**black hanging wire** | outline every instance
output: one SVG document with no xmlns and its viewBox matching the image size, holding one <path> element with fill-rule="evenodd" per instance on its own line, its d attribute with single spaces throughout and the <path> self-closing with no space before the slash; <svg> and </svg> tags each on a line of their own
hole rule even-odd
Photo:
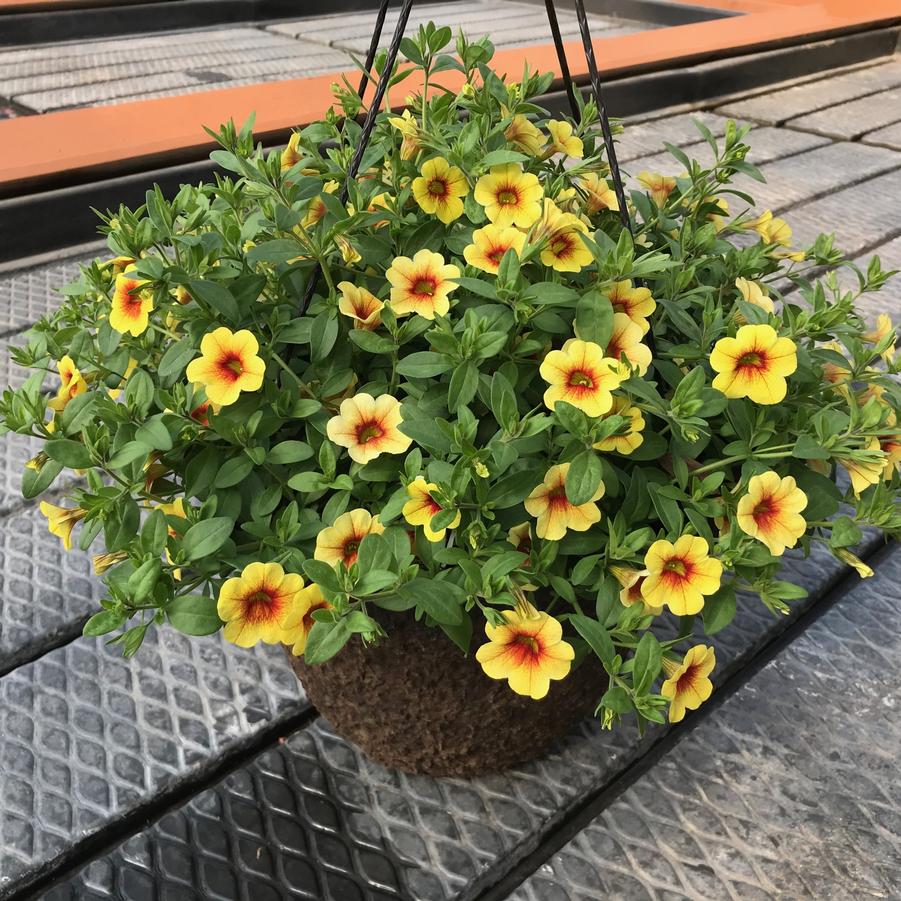
<svg viewBox="0 0 901 901">
<path fill-rule="evenodd" d="M 569 70 L 555 9 L 554 0 L 545 0 L 545 5 L 550 28 L 558 59 L 561 74 L 567 94 L 572 115 L 574 119 L 578 120 L 580 116 L 578 103 L 576 97 L 573 81 Z"/>
<path fill-rule="evenodd" d="M 377 82 L 375 94 L 364 121 L 356 149 L 348 169 L 347 177 L 340 194 L 340 203 L 345 204 L 348 198 L 350 184 L 355 178 L 370 138 L 378 112 L 390 81 L 412 6 L 414 0 L 404 0 L 387 53 L 382 73 Z M 381 2 L 365 64 L 365 68 L 358 91 L 361 101 L 364 96 L 385 21 L 389 0 L 381 0 Z M 298 315 L 302 316 L 306 311 L 315 292 L 321 271 L 318 261 L 308 280 Z"/>
</svg>

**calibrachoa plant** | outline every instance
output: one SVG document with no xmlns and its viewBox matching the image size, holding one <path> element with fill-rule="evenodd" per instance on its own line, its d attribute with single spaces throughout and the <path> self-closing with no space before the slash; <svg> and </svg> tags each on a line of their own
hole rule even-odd
<svg viewBox="0 0 901 901">
<path fill-rule="evenodd" d="M 637 172 L 629 197 L 634 237 L 622 225 L 593 105 L 584 104 L 579 121 L 550 116 L 533 99 L 549 88 L 551 76 L 526 73 L 520 83 L 506 83 L 489 68 L 492 45 L 458 38 L 455 57 L 444 53 L 451 31 L 427 26 L 402 46 L 407 58 L 388 91 L 417 70 L 434 90 L 381 113 L 355 179 L 346 176 L 360 139 L 360 101 L 347 85 L 336 87 L 336 108 L 296 134 L 282 153 L 255 148 L 249 128 L 223 127 L 213 159 L 230 174 L 166 199 L 157 188 L 140 208 L 103 216 L 113 258 L 85 268 L 58 311 L 38 324 L 17 359 L 36 373 L 0 403 L 5 428 L 47 441 L 23 476 L 25 496 L 64 492 L 66 500 L 40 506 L 66 547 L 104 547 L 93 559 L 110 592 L 86 627 L 134 653 L 151 626 L 167 624 L 194 636 L 218 631 L 235 644 L 281 643 L 311 663 L 326 661 L 357 635 L 366 643 L 382 639 L 385 609 L 425 619 L 517 693 L 539 699 L 593 654 L 611 676 L 598 710 L 606 725 L 629 712 L 651 721 L 679 720 L 711 695 L 714 650 L 693 636 L 721 631 L 734 617 L 739 589 L 756 593 L 773 612 L 784 612 L 804 591 L 778 576 L 783 553 L 821 544 L 868 576 L 853 552 L 865 523 L 898 534 L 899 397 L 893 327 L 884 316 L 872 332 L 855 310 L 855 300 L 885 283 L 877 259 L 849 290 L 834 274 L 813 283 L 810 272 L 835 269 L 842 257 L 823 236 L 809 249 L 792 248 L 790 226 L 767 211 L 759 215 L 742 187 L 760 175 L 746 160 L 745 129 L 730 123 L 721 141 L 699 124 L 714 161 L 703 165 L 672 146 L 672 174 Z M 53 395 L 41 393 L 48 370 L 59 374 Z M 441 89 L 441 73 L 453 73 L 463 88 Z"/>
</svg>

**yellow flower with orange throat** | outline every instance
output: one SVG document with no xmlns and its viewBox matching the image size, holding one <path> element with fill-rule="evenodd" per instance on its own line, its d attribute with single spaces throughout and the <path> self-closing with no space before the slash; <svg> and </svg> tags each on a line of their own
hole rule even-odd
<svg viewBox="0 0 901 901">
<path fill-rule="evenodd" d="M 540 700 L 548 694 L 551 680 L 561 680 L 568 675 L 575 655 L 573 647 L 563 639 L 562 624 L 547 613 L 538 611 L 526 601 L 521 601 L 515 609 L 502 611 L 503 624 L 496 626 L 486 622 L 485 629 L 488 642 L 479 647 L 475 655 L 486 675 L 493 679 L 506 679 L 511 689 L 517 694 Z"/>
<path fill-rule="evenodd" d="M 431 520 L 445 509 L 435 497 L 439 487 L 435 483 L 427 482 L 421 475 L 407 485 L 406 489 L 409 499 L 402 508 L 402 515 L 409 524 L 415 526 L 422 526 L 426 538 L 431 542 L 440 542 L 444 540 L 447 530 L 457 528 L 462 520 L 459 510 L 447 526 L 436 530 L 431 529 Z"/>
<path fill-rule="evenodd" d="M 88 390 L 87 383 L 74 361 L 66 354 L 58 361 L 57 366 L 60 378 L 60 385 L 56 397 L 47 402 L 49 407 L 58 412 L 64 410 L 69 401 Z"/>
<path fill-rule="evenodd" d="M 552 350 L 544 357 L 539 370 L 541 376 L 550 386 L 544 393 L 544 403 L 552 411 L 560 400 L 569 403 L 593 417 L 601 416 L 609 412 L 613 405 L 612 391 L 618 388 L 624 377 L 620 363 L 616 360 L 606 356 L 604 350 L 596 343 L 569 338 L 560 350 Z"/>
<path fill-rule="evenodd" d="M 139 336 L 147 329 L 149 322 L 149 314 L 154 308 L 153 293 L 148 290 L 143 290 L 143 286 L 148 284 L 147 280 L 141 279 L 126 271 L 117 275 L 114 286 L 109 317 L 110 327 L 119 332 Z"/>
<path fill-rule="evenodd" d="M 735 280 L 735 285 L 744 301 L 760 308 L 770 314 L 775 314 L 775 309 L 774 302 L 766 293 L 762 285 L 755 281 L 740 277 Z"/>
<path fill-rule="evenodd" d="M 714 594 L 719 590 L 723 569 L 722 562 L 709 556 L 709 547 L 705 539 L 695 536 L 683 535 L 674 543 L 664 540 L 655 541 L 646 552 L 644 563 L 649 574 L 642 583 L 642 596 L 648 604 L 655 607 L 666 605 L 672 613 L 680 616 L 698 613 L 703 608 L 705 596 Z"/>
<path fill-rule="evenodd" d="M 463 214 L 464 204 L 462 199 L 469 193 L 469 185 L 463 172 L 458 167 L 450 165 L 444 157 L 435 157 L 422 164 L 419 177 L 413 180 L 412 185 L 413 197 L 425 213 L 436 215 L 439 220 L 445 224 L 451 223 Z"/>
<path fill-rule="evenodd" d="M 713 648 L 703 645 L 695 645 L 685 654 L 681 664 L 664 657 L 662 664 L 667 678 L 661 685 L 661 695 L 670 700 L 668 719 L 672 723 L 680 722 L 684 718 L 686 709 L 696 710 L 712 695 L 713 686 L 709 676 L 715 667 L 715 652 Z"/>
<path fill-rule="evenodd" d="M 467 263 L 491 274 L 497 274 L 503 257 L 508 250 L 513 249 L 517 255 L 521 255 L 526 238 L 522 232 L 512 227 L 501 227 L 491 223 L 473 232 L 473 243 L 464 248 L 463 254 Z"/>
<path fill-rule="evenodd" d="M 303 159 L 304 155 L 299 148 L 299 142 L 301 136 L 299 132 L 293 132 L 290 137 L 287 145 L 281 153 L 280 161 L 280 165 L 282 172 L 289 170 Z"/>
<path fill-rule="evenodd" d="M 550 120 L 546 124 L 550 137 L 549 151 L 563 154 L 580 160 L 584 154 L 584 149 L 582 140 L 574 134 L 574 130 L 572 124 L 566 121 Z"/>
<path fill-rule="evenodd" d="M 342 401 L 338 414 L 329 420 L 326 427 L 327 436 L 334 443 L 347 449 L 351 460 L 364 465 L 384 453 L 393 454 L 405 453 L 413 441 L 398 429 L 402 421 L 399 401 L 386 393 L 375 398 L 367 393 L 360 393 Z"/>
<path fill-rule="evenodd" d="M 568 530 L 583 532 L 601 520 L 601 512 L 596 503 L 604 495 L 605 487 L 602 481 L 594 494 L 587 502 L 577 505 L 572 503 L 566 495 L 565 482 L 571 464 L 567 463 L 553 465 L 545 475 L 543 482 L 532 491 L 524 503 L 526 511 L 536 519 L 536 535 L 540 538 L 553 541 L 561 540 Z"/>
<path fill-rule="evenodd" d="M 838 461 L 846 470 L 850 477 L 854 494 L 857 498 L 868 488 L 879 483 L 885 470 L 886 464 L 886 459 L 879 439 L 874 437 L 868 441 L 866 446 L 863 450 L 867 452 L 866 456 L 853 457 L 849 456 L 838 457 Z"/>
<path fill-rule="evenodd" d="M 649 605 L 643 598 L 641 591 L 644 580 L 649 574 L 647 570 L 639 570 L 614 564 L 609 566 L 609 570 L 620 584 L 621 588 L 619 595 L 620 603 L 625 607 L 631 607 L 637 604 L 641 604 L 645 615 L 651 615 L 656 616 L 661 614 L 663 610 L 663 605 L 657 607 Z"/>
<path fill-rule="evenodd" d="M 438 316 L 445 316 L 450 308 L 449 294 L 459 287 L 453 279 L 459 278 L 461 273 L 458 267 L 452 264 L 446 264 L 441 254 L 424 249 L 417 252 L 412 259 L 405 256 L 395 257 L 385 276 L 392 286 L 390 294 L 391 309 L 398 317 L 415 313 L 431 320 Z"/>
<path fill-rule="evenodd" d="M 382 534 L 385 530 L 377 515 L 373 516 L 366 509 L 358 508 L 338 516 L 332 525 L 320 531 L 316 540 L 314 559 L 335 566 L 342 564 L 349 568 L 357 559 L 360 545 L 364 538 L 371 534 Z"/>
<path fill-rule="evenodd" d="M 40 512 L 48 519 L 48 528 L 51 534 L 55 535 L 61 539 L 65 550 L 72 550 L 72 532 L 76 524 L 86 517 L 87 511 L 79 507 L 71 508 L 64 508 L 42 500 L 40 504 Z"/>
<path fill-rule="evenodd" d="M 806 531 L 808 525 L 800 512 L 807 507 L 808 499 L 792 476 L 780 477 L 775 471 L 770 471 L 754 476 L 749 480 L 747 493 L 738 501 L 736 520 L 742 531 L 763 543 L 774 556 L 781 556 L 787 548 L 793 548 Z"/>
<path fill-rule="evenodd" d="M 895 331 L 891 318 L 888 314 L 882 313 L 877 316 L 876 325 L 874 329 L 864 334 L 863 339 L 869 343 L 876 345 L 881 344 L 885 339 L 891 335 L 893 339 L 889 345 L 881 353 L 882 358 L 888 363 L 894 356 L 896 343 L 894 339 Z"/>
<path fill-rule="evenodd" d="M 541 154 L 543 143 L 543 133 L 524 115 L 518 114 L 513 117 L 511 122 L 504 132 L 506 139 L 519 150 L 531 156 L 535 157 Z"/>
<path fill-rule="evenodd" d="M 280 564 L 255 562 L 244 567 L 240 576 L 229 579 L 221 586 L 217 601 L 218 616 L 226 623 L 223 633 L 226 640 L 241 647 L 251 647 L 261 641 L 270 644 L 281 643 L 284 628 L 298 604 L 303 581 L 300 575 L 285 572 Z"/>
<path fill-rule="evenodd" d="M 601 440 L 593 445 L 595 449 L 608 452 L 612 451 L 626 456 L 632 453 L 642 444 L 644 439 L 642 433 L 645 423 L 641 410 L 624 397 L 615 397 L 609 415 L 620 415 L 626 420 L 626 431 L 617 433 Z"/>
<path fill-rule="evenodd" d="M 742 227 L 747 230 L 755 231 L 765 244 L 783 246 L 787 247 L 791 244 L 792 232 L 791 228 L 784 220 L 774 217 L 771 211 L 767 209 L 757 218 L 743 223 Z"/>
<path fill-rule="evenodd" d="M 614 313 L 612 331 L 606 347 L 605 355 L 617 361 L 620 365 L 622 377 L 626 380 L 630 375 L 630 368 L 635 370 L 639 375 L 645 375 L 652 361 L 652 354 L 650 348 L 642 342 L 643 333 L 641 327 L 630 319 L 625 313 Z M 621 363 L 624 356 L 628 365 Z"/>
<path fill-rule="evenodd" d="M 376 329 L 381 323 L 380 313 L 385 304 L 365 288 L 356 286 L 352 282 L 342 281 L 337 286 L 341 295 L 338 301 L 338 308 L 341 313 L 353 320 L 353 328 L 371 331 Z"/>
<path fill-rule="evenodd" d="M 327 212 L 327 208 L 321 194 L 313 198 L 308 205 L 305 215 L 301 223 L 301 229 L 310 229 L 320 222 Z M 338 181 L 330 180 L 324 183 L 323 188 L 324 193 L 331 194 L 338 190 L 339 186 Z"/>
<path fill-rule="evenodd" d="M 647 287 L 634 287 L 631 280 L 614 281 L 603 293 L 609 300 L 615 313 L 624 313 L 635 323 L 641 327 L 642 334 L 646 334 L 650 328 L 649 318 L 656 309 L 656 303 Z"/>
<path fill-rule="evenodd" d="M 636 176 L 637 180 L 647 191 L 658 208 L 664 207 L 671 193 L 675 190 L 677 183 L 674 177 L 663 175 L 655 172 L 643 171 Z"/>
<path fill-rule="evenodd" d="M 528 228 L 542 216 L 543 189 L 537 176 L 531 173 L 525 173 L 518 164 L 509 163 L 489 168 L 489 173 L 478 179 L 474 189 L 474 198 L 483 207 L 489 220 L 501 228 L 514 225 L 522 228 Z"/>
<path fill-rule="evenodd" d="M 710 355 L 710 365 L 717 374 L 711 386 L 731 398 L 748 397 L 751 401 L 764 405 L 769 405 L 781 402 L 787 394 L 787 377 L 797 369 L 797 354 L 795 342 L 786 337 L 780 337 L 774 328 L 767 324 L 745 325 L 738 329 L 736 336 L 723 338 L 717 341 Z"/>
<path fill-rule="evenodd" d="M 619 211 L 619 204 L 615 192 L 606 179 L 596 172 L 589 172 L 579 177 L 577 183 L 586 195 L 585 211 L 590 215 L 606 210 Z"/>
<path fill-rule="evenodd" d="M 262 385 L 265 372 L 265 362 L 256 354 L 260 347 L 252 332 L 244 329 L 234 332 L 225 327 L 220 327 L 202 337 L 200 349 L 202 355 L 190 362 L 186 369 L 186 376 L 189 381 L 204 388 L 208 400 L 214 405 L 225 406 L 235 403 L 242 391 L 251 392 L 259 390 Z"/>
<path fill-rule="evenodd" d="M 418 123 L 409 110 L 404 110 L 401 116 L 389 117 L 387 121 L 402 134 L 400 156 L 401 160 L 408 160 L 415 156 L 420 148 Z"/>
<path fill-rule="evenodd" d="M 324 597 L 320 588 L 317 584 L 313 583 L 304 588 L 298 593 L 297 601 L 287 619 L 280 640 L 285 644 L 290 646 L 291 652 L 294 656 L 301 656 L 305 651 L 309 636 L 315 622 L 313 615 L 317 610 L 328 610 L 331 606 Z"/>
<path fill-rule="evenodd" d="M 552 200 L 544 200 L 542 219 L 535 230 L 533 238 L 536 242 L 542 241 L 540 259 L 544 265 L 561 272 L 577 272 L 594 262 L 594 255 L 580 236 L 588 233 L 588 227 L 578 216 L 561 211 Z"/>
</svg>

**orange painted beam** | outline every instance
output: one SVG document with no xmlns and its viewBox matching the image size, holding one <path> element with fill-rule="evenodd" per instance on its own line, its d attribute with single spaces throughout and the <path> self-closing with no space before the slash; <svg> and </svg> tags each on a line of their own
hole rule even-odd
<svg viewBox="0 0 901 901">
<path fill-rule="evenodd" d="M 292 126 L 316 120 L 332 102 L 330 87 L 338 74 L 221 89 L 178 96 L 0 120 L 0 190 L 17 191 L 87 174 L 101 175 L 198 158 L 213 145 L 200 125 L 215 126 L 232 118 L 238 124 L 256 112 L 255 132 L 263 141 L 283 138 Z M 799 6 L 789 2 L 779 9 L 594 41 L 601 73 L 607 78 L 721 57 L 877 25 L 901 22 L 900 0 L 824 0 Z M 514 80 L 521 76 L 524 57 L 535 71 L 557 71 L 557 61 L 552 43 L 502 51 L 495 55 L 496 70 Z M 587 74 L 580 42 L 568 42 L 565 49 L 571 70 L 576 77 Z M 459 89 L 461 75 L 449 72 L 441 76 L 446 88 Z M 417 86 L 408 80 L 395 89 L 395 103 Z"/>
</svg>

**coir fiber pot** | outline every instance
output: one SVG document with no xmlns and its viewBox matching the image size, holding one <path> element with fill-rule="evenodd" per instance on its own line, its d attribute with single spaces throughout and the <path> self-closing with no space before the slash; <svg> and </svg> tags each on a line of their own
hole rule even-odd
<svg viewBox="0 0 901 901">
<path fill-rule="evenodd" d="M 312 667 L 298 657 L 289 656 L 312 704 L 339 734 L 352 741 L 374 761 L 406 772 L 440 776 L 468 777 L 500 771 L 539 756 L 581 720 L 592 714 L 608 683 L 606 672 L 592 657 L 562 680 L 552 682 L 547 697 L 538 701 L 512 693 L 506 682 L 487 678 L 473 655 L 479 636 L 475 636 L 468 657 L 438 628 L 430 628 L 409 614 L 379 612 L 377 617 L 388 637 L 366 648 L 356 635 L 333 659 Z"/>
</svg>

